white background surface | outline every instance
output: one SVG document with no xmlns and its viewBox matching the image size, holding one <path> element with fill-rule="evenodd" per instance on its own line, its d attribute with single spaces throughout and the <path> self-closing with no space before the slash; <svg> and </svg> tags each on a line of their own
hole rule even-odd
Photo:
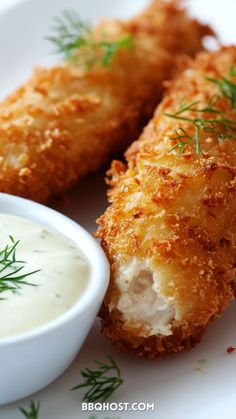
<svg viewBox="0 0 236 419">
<path fill-rule="evenodd" d="M 94 359 L 105 360 L 106 354 L 112 354 L 117 361 L 124 377 L 124 383 L 111 400 L 118 402 L 155 402 L 157 411 L 145 413 L 117 412 L 109 414 L 96 413 L 96 418 L 102 419 L 107 416 L 124 419 L 130 417 L 141 419 L 146 418 L 171 419 L 236 419 L 236 353 L 226 354 L 226 349 L 229 345 L 236 346 L 235 311 L 236 307 L 233 303 L 221 320 L 210 327 L 203 340 L 193 351 L 171 356 L 159 362 L 150 362 L 136 359 L 130 354 L 119 354 L 105 338 L 100 335 L 98 324 L 96 323 L 77 359 L 65 374 L 49 387 L 32 397 L 41 402 L 40 419 L 69 419 L 88 418 L 90 413 L 81 413 L 81 393 L 68 390 L 80 381 L 80 370 L 85 367 L 92 367 Z M 0 96 L 3 97 L 28 75 L 33 64 L 49 64 L 55 59 L 50 54 L 50 47 L 43 38 L 47 33 L 53 16 L 66 8 L 76 7 L 82 16 L 93 19 L 106 15 L 129 15 L 144 4 L 145 0 L 33 0 L 29 3 L 23 1 L 20 7 L 12 9 L 12 4 L 20 0 L 0 0 L 0 55 L 1 59 L 0 72 Z M 102 173 L 85 180 L 69 194 L 69 199 L 53 203 L 57 208 L 69 215 L 91 231 L 95 229 L 94 221 L 103 211 L 106 205 L 105 190 Z M 211 23 L 217 28 L 223 42 L 228 43 L 236 42 L 236 5 L 235 0 L 189 0 L 189 6 L 192 13 Z M 0 419 L 18 419 L 23 418 L 17 407 L 29 404 L 27 399 L 12 405 L 0 407 Z M 207 364 L 199 366 L 198 359 L 207 358 Z M 1 14 L 5 6 L 9 10 Z M 201 367 L 200 372 L 194 369 Z"/>
</svg>

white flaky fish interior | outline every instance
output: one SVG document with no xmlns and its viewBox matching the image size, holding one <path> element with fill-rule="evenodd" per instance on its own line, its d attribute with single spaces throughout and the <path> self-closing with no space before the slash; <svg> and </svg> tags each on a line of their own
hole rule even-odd
<svg viewBox="0 0 236 419">
<path fill-rule="evenodd" d="M 148 260 L 143 260 L 133 257 L 129 262 L 121 266 L 116 275 L 115 282 L 120 292 L 120 296 L 118 301 L 117 308 L 123 315 L 124 320 L 134 322 L 143 326 L 145 336 L 148 336 L 160 334 L 165 336 L 172 335 L 171 329 L 173 321 L 178 319 L 178 312 L 173 297 L 166 297 L 160 293 L 160 284 L 163 279 L 164 272 L 154 270 L 150 268 L 150 264 Z M 112 302 L 109 307 L 112 311 Z"/>
</svg>

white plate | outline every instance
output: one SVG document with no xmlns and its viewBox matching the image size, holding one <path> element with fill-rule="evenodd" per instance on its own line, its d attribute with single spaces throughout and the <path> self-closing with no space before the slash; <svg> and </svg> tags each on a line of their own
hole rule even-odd
<svg viewBox="0 0 236 419">
<path fill-rule="evenodd" d="M 50 386 L 32 397 L 41 402 L 40 419 L 68 419 L 89 418 L 91 413 L 81 412 L 81 393 L 68 391 L 71 387 L 80 382 L 80 370 L 86 367 L 92 367 L 94 359 L 105 360 L 106 354 L 112 354 L 121 368 L 124 379 L 124 383 L 110 400 L 117 402 L 155 402 L 156 410 L 147 412 L 95 412 L 97 419 L 108 416 L 123 419 L 131 417 L 139 418 L 182 419 L 221 419 L 236 419 L 235 393 L 236 383 L 235 365 L 236 353 L 227 354 L 226 349 L 229 345 L 236 346 L 235 307 L 233 303 L 221 320 L 210 327 L 201 344 L 190 352 L 170 356 L 159 362 L 150 362 L 134 358 L 131 354 L 120 354 L 99 332 L 99 324 L 95 324 L 84 346 L 76 360 L 66 373 Z M 52 18 L 66 8 L 76 8 L 82 16 L 91 20 L 106 16 L 128 16 L 140 9 L 148 0 L 27 0 L 0 0 L 0 55 L 1 59 L 0 72 L 0 96 L 3 97 L 28 76 L 32 65 L 49 65 L 56 59 L 50 54 L 51 48 L 43 38 L 48 34 Z M 102 174 L 85 179 L 78 187 L 74 188 L 62 202 L 58 200 L 53 206 L 70 216 L 90 231 L 96 230 L 94 220 L 102 213 L 106 206 L 105 187 Z M 189 6 L 192 13 L 216 25 L 223 41 L 229 43 L 236 43 L 235 0 L 190 0 Z M 23 400 L 18 403 L 0 408 L 0 419 L 24 419 L 17 407 L 28 405 L 29 400 Z M 199 364 L 198 360 L 207 359 L 206 364 Z"/>
</svg>

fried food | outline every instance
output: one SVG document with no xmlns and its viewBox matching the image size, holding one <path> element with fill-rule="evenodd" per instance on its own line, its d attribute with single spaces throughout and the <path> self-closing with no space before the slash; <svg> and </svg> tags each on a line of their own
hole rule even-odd
<svg viewBox="0 0 236 419">
<path fill-rule="evenodd" d="M 127 22 L 117 21 L 106 21 L 95 28 L 93 34 L 97 40 L 105 34 L 107 40 L 118 40 L 127 34 L 133 38 L 133 47 L 118 49 L 110 66 L 104 67 L 95 64 L 91 69 L 85 70 L 75 64 L 65 64 L 49 69 L 37 68 L 32 78 L 0 104 L 0 191 L 18 195 L 40 201 L 47 201 L 50 197 L 66 190 L 86 174 L 95 171 L 108 161 L 111 155 L 125 149 L 138 135 L 147 118 L 151 116 L 156 104 L 160 99 L 163 90 L 162 83 L 164 79 L 169 79 L 175 69 L 177 57 L 183 53 L 192 55 L 202 48 L 202 37 L 212 32 L 209 28 L 191 19 L 176 1 L 154 0 L 151 6 L 138 17 Z"/>
<path fill-rule="evenodd" d="M 114 160 L 109 176 L 111 188 L 109 195 L 111 205 L 98 221 L 100 226 L 97 234 L 111 264 L 111 281 L 101 312 L 102 332 L 122 350 L 130 349 L 138 356 L 153 359 L 168 353 L 191 349 L 199 342 L 208 325 L 222 314 L 234 296 L 236 265 L 236 47 L 226 47 L 214 53 L 201 52 L 195 61 L 186 62 L 186 69 L 171 83 L 165 97 L 139 140 L 131 145 L 126 154 L 127 165 Z"/>
</svg>

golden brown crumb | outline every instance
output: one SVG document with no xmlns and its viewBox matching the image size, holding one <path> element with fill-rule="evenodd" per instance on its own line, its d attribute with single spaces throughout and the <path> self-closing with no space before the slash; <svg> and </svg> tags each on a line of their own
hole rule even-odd
<svg viewBox="0 0 236 419">
<path fill-rule="evenodd" d="M 220 316 L 230 301 L 234 299 L 236 262 L 236 140 L 227 138 L 221 143 L 214 132 L 200 132 L 200 144 L 204 156 L 197 154 L 194 142 L 186 147 L 182 155 L 176 150 L 169 152 L 170 148 L 178 142 L 172 140 L 174 131 L 181 126 L 188 133 L 193 133 L 193 125 L 188 121 L 182 121 L 165 116 L 178 111 L 181 102 L 188 103 L 199 101 L 198 109 L 205 106 L 211 97 L 218 97 L 216 106 L 222 111 L 225 118 L 236 121 L 235 112 L 227 98 L 218 95 L 218 87 L 207 79 L 208 76 L 218 79 L 223 75 L 227 75 L 231 66 L 236 67 L 236 47 L 227 47 L 213 53 L 201 53 L 169 87 L 169 91 L 142 135 L 126 152 L 127 167 L 114 162 L 109 173 L 111 188 L 109 195 L 111 205 L 98 221 L 100 226 L 97 234 L 110 261 L 112 274 L 109 288 L 101 312 L 103 333 L 113 341 L 122 350 L 131 349 L 139 356 L 157 358 L 165 354 L 191 348 L 199 342 L 208 324 Z M 185 116 L 192 118 L 196 113 L 187 112 Z M 213 114 L 205 113 L 206 117 L 211 118 Z"/>
<path fill-rule="evenodd" d="M 84 72 L 74 66 L 66 64 L 49 69 L 37 68 L 31 79 L 0 104 L 0 191 L 23 196 L 40 201 L 45 201 L 54 195 L 63 192 L 85 175 L 96 170 L 108 160 L 111 155 L 123 149 L 136 138 L 147 119 L 151 116 L 156 104 L 160 100 L 163 89 L 162 81 L 171 77 L 176 66 L 177 57 L 183 53 L 194 55 L 196 51 L 202 49 L 202 37 L 206 34 L 211 33 L 210 29 L 189 18 L 176 1 L 154 0 L 151 6 L 138 17 L 127 22 L 117 21 L 107 21 L 97 26 L 94 30 L 97 36 L 105 31 L 108 38 L 119 39 L 129 32 L 134 40 L 134 47 L 118 51 L 111 66 L 103 69 L 98 65 L 89 71 Z"/>
</svg>

